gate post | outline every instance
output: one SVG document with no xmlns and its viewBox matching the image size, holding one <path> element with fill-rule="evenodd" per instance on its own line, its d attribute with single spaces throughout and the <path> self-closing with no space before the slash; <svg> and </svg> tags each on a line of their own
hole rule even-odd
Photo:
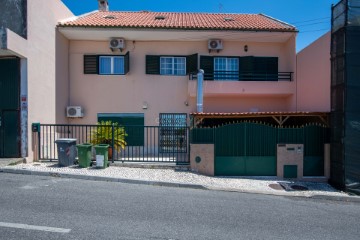
<svg viewBox="0 0 360 240">
<path fill-rule="evenodd" d="M 32 126 L 32 143 L 33 157 L 33 161 L 39 161 L 40 157 L 40 123 L 33 123 Z"/>
<path fill-rule="evenodd" d="M 113 164 L 114 162 L 114 153 L 115 155 L 114 148 L 114 139 L 115 129 L 114 128 L 115 124 L 113 122 L 112 125 L 112 147 L 111 145 L 112 149 L 112 157 L 111 155 L 112 159 L 111 158 L 112 162 Z"/>
</svg>

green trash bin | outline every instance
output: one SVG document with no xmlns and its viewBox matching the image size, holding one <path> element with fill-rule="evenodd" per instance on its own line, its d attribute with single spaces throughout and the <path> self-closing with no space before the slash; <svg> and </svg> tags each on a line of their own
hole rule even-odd
<svg viewBox="0 0 360 240">
<path fill-rule="evenodd" d="M 86 143 L 82 143 L 84 144 L 80 144 L 76 145 L 76 146 L 78 150 L 78 155 L 79 167 L 83 168 L 87 168 L 88 167 L 91 165 L 91 152 L 92 144 Z"/>
<path fill-rule="evenodd" d="M 107 144 L 99 144 L 94 146 L 96 153 L 96 167 L 103 168 L 105 168 L 109 166 L 108 159 L 108 151 L 109 145 Z"/>
</svg>

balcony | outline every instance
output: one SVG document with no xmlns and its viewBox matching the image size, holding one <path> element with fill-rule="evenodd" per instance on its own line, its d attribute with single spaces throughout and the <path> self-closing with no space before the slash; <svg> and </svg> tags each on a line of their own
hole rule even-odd
<svg viewBox="0 0 360 240">
<path fill-rule="evenodd" d="M 293 80 L 293 72 L 281 72 L 269 74 L 270 73 L 236 72 L 215 71 L 214 74 L 204 74 L 204 82 L 203 84 L 204 96 L 255 96 L 286 97 L 295 94 L 295 83 Z M 190 74 L 189 77 L 188 92 L 191 97 L 196 97 L 196 84 L 197 74 Z"/>
</svg>

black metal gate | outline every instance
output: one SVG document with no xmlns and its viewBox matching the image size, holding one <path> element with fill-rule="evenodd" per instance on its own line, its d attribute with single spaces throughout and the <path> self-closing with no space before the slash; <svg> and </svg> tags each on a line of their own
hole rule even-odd
<svg viewBox="0 0 360 240">
<path fill-rule="evenodd" d="M 189 126 L 178 127 L 162 126 L 131 126 L 121 126 L 125 128 L 127 145 L 118 152 L 114 147 L 112 153 L 113 161 L 126 162 L 154 162 L 184 164 L 189 164 Z M 77 144 L 88 143 L 93 142 L 95 132 L 102 128 L 109 136 L 103 136 L 108 139 L 111 144 L 112 133 L 115 133 L 117 126 L 111 125 L 77 125 L 45 124 L 40 124 L 40 130 L 37 135 L 39 139 L 39 158 L 42 160 L 57 160 L 58 156 L 55 141 L 60 138 L 73 138 L 77 139 Z"/>
<path fill-rule="evenodd" d="M 0 58 L 0 158 L 9 157 L 20 157 L 20 109 L 19 111 L 20 105 L 20 60 L 17 58 Z"/>
</svg>

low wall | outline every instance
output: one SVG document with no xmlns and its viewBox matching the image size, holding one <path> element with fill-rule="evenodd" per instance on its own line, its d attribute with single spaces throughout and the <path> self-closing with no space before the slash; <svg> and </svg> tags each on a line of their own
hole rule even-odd
<svg viewBox="0 0 360 240">
<path fill-rule="evenodd" d="M 303 144 L 278 144 L 277 147 L 277 176 L 281 178 L 284 178 L 284 166 L 297 166 L 297 179 L 299 179 L 303 178 L 303 166 L 304 152 L 304 148 Z"/>
<path fill-rule="evenodd" d="M 214 144 L 191 144 L 190 147 L 190 166 L 192 171 L 202 174 L 210 176 L 214 176 Z"/>
</svg>

